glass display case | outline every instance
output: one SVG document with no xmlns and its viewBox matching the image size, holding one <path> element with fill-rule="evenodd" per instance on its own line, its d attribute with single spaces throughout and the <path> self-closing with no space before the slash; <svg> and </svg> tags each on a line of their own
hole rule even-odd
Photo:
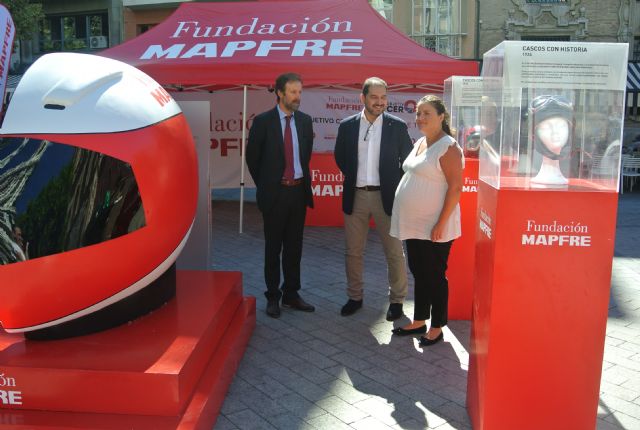
<svg viewBox="0 0 640 430">
<path fill-rule="evenodd" d="M 456 245 L 451 251 L 447 274 L 450 285 L 456 285 L 450 290 L 449 299 L 449 317 L 453 319 L 471 319 L 473 306 L 474 271 L 468 269 L 474 265 L 476 248 L 477 209 L 478 195 L 478 158 L 480 139 L 480 120 L 482 89 L 482 78 L 475 76 L 452 76 L 445 80 L 443 98 L 447 110 L 450 114 L 450 124 L 457 140 L 464 152 L 464 165 L 462 181 L 462 192 L 460 198 L 462 236 L 456 240 Z"/>
<path fill-rule="evenodd" d="M 450 114 L 450 124 L 452 128 L 456 130 L 456 139 L 463 149 L 465 158 L 477 158 L 479 153 L 481 124 L 480 117 L 481 113 L 482 93 L 482 77 L 460 76 L 452 76 L 445 80 L 443 98 L 447 109 Z"/>
<path fill-rule="evenodd" d="M 480 146 L 480 179 L 495 188 L 591 191 L 605 191 L 614 192 L 618 190 L 627 65 L 628 45 L 620 43 L 537 42 L 521 41 L 505 41 L 485 53 L 482 75 Z"/>
</svg>

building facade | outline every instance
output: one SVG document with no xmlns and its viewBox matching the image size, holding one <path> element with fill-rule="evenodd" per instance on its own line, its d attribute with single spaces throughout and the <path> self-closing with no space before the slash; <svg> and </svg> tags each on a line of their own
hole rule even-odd
<svg viewBox="0 0 640 430">
<path fill-rule="evenodd" d="M 476 31 L 476 9 L 477 0 L 369 0 L 370 4 L 399 29 L 418 43 L 427 48 L 451 57 L 465 59 L 472 59 L 477 58 Z"/>
<path fill-rule="evenodd" d="M 122 0 L 66 0 L 62 1 L 48 0 L 41 0 L 45 17 L 40 27 L 40 33 L 36 34 L 32 43 L 33 54 L 37 55 L 50 52 L 65 51 L 71 51 L 88 52 L 109 47 L 121 43 L 122 39 Z"/>
<path fill-rule="evenodd" d="M 485 52 L 504 40 L 545 40 L 599 42 L 628 42 L 630 46 L 630 60 L 633 56 L 632 53 L 639 48 L 635 46 L 640 36 L 636 15 L 637 2 L 631 0 L 483 0 L 479 15 L 479 36 L 480 51 Z"/>
<path fill-rule="evenodd" d="M 374 8 L 406 34 L 425 47 L 455 58 L 470 59 L 482 59 L 483 53 L 505 40 L 542 40 L 608 42 L 629 42 L 629 58 L 640 62 L 640 8 L 637 1 L 631 0 L 421 0 L 369 0 Z"/>
<path fill-rule="evenodd" d="M 123 40 L 129 40 L 145 32 L 161 22 L 174 12 L 181 3 L 188 2 L 193 0 L 178 1 L 164 0 L 121 0 L 124 7 L 123 12 Z M 249 0 L 224 0 L 225 2 L 242 1 L 251 1 Z M 207 0 L 210 2 L 218 2 L 223 0 Z"/>
<path fill-rule="evenodd" d="M 194 0 L 173 1 L 165 0 L 32 0 L 42 4 L 45 17 L 39 26 L 39 31 L 29 39 L 25 37 L 17 43 L 17 49 L 12 56 L 12 73 L 21 73 L 40 56 L 50 52 L 76 52 L 91 53 L 114 46 L 134 37 L 160 23 L 174 11 L 181 3 Z M 250 0 L 224 0 L 228 1 L 252 1 Z"/>
</svg>

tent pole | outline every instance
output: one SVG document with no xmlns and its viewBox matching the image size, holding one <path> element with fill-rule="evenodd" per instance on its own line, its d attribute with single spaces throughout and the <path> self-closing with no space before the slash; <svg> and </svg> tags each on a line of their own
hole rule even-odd
<svg viewBox="0 0 640 430">
<path fill-rule="evenodd" d="M 240 201 L 239 224 L 239 233 L 242 234 L 243 232 L 243 218 L 244 196 L 244 190 L 245 182 L 244 184 L 245 170 L 244 168 L 245 164 L 246 121 L 247 103 L 247 85 L 243 85 L 243 104 L 242 127 L 241 154 L 241 162 L 240 171 L 241 175 L 240 188 Z"/>
</svg>

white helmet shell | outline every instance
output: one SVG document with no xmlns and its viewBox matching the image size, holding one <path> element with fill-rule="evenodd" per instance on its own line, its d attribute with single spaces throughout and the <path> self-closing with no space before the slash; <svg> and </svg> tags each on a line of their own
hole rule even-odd
<svg viewBox="0 0 640 430">
<path fill-rule="evenodd" d="M 167 92 L 153 80 L 136 68 L 115 60 L 86 54 L 66 53 L 44 55 L 30 67 L 22 78 L 10 103 L 0 134 L 27 134 L 50 133 L 68 134 L 120 132 L 137 129 L 157 123 L 181 112 L 179 106 Z"/>
</svg>

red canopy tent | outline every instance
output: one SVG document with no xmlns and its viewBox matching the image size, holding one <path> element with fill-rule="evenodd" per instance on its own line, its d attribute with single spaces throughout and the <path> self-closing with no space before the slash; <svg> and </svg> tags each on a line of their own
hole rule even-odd
<svg viewBox="0 0 640 430">
<path fill-rule="evenodd" d="M 244 97 L 242 143 L 246 141 L 246 112 L 247 88 L 271 86 L 279 74 L 291 71 L 301 74 L 306 86 L 360 86 L 367 77 L 378 76 L 385 80 L 393 90 L 421 88 L 427 92 L 442 92 L 444 80 L 452 75 L 474 76 L 478 74 L 478 64 L 474 61 L 463 61 L 450 58 L 426 49 L 407 37 L 382 17 L 364 0 L 304 0 L 219 3 L 184 3 L 165 21 L 134 39 L 104 51 L 101 55 L 122 61 L 139 68 L 166 87 L 181 90 L 212 90 L 244 87 Z M 240 233 L 242 228 L 244 189 L 244 150 L 241 156 L 241 185 Z"/>
<path fill-rule="evenodd" d="M 302 75 L 305 85 L 359 85 L 368 77 L 373 75 L 381 77 L 391 85 L 403 84 L 440 92 L 445 79 L 452 75 L 477 76 L 478 68 L 477 62 L 456 60 L 425 49 L 403 34 L 371 8 L 366 0 L 315 0 L 282 2 L 270 1 L 222 3 L 184 3 L 166 20 L 149 31 L 129 41 L 102 52 L 102 55 L 123 61 L 142 70 L 164 85 L 188 89 L 250 85 L 272 85 L 276 76 L 283 72 L 294 71 Z"/>
</svg>

